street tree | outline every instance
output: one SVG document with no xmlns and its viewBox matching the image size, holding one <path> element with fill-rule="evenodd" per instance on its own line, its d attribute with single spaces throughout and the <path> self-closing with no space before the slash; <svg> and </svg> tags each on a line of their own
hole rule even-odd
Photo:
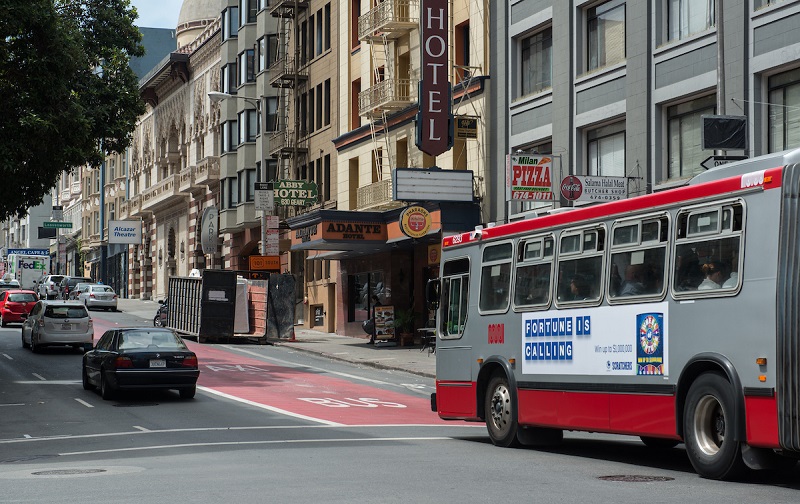
<svg viewBox="0 0 800 504">
<path fill-rule="evenodd" d="M 140 32 L 134 24 L 137 15 L 129 0 L 0 0 L 0 219 L 26 214 L 28 208 L 38 205 L 56 184 L 61 173 L 82 166 L 99 167 L 107 153 L 124 151 L 129 145 L 137 119 L 145 110 L 139 93 L 137 76 L 129 66 L 130 57 L 144 55 Z"/>
</svg>

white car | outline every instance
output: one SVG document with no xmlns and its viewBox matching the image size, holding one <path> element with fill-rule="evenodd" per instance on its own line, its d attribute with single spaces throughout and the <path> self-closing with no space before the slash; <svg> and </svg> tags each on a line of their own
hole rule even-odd
<svg viewBox="0 0 800 504">
<path fill-rule="evenodd" d="M 60 283 L 64 276 L 62 275 L 45 275 L 38 283 L 36 289 L 40 298 L 43 299 L 56 299 L 58 296 Z"/>
<path fill-rule="evenodd" d="M 31 349 L 34 353 L 38 353 L 42 347 L 53 345 L 67 345 L 83 351 L 89 351 L 93 346 L 94 331 L 93 323 L 85 306 L 75 301 L 55 301 L 39 300 L 22 326 L 22 346 Z"/>
<path fill-rule="evenodd" d="M 117 295 L 111 286 L 99 284 L 92 284 L 84 287 L 78 296 L 77 300 L 85 305 L 87 309 L 98 308 L 115 311 L 117 310 Z"/>
</svg>

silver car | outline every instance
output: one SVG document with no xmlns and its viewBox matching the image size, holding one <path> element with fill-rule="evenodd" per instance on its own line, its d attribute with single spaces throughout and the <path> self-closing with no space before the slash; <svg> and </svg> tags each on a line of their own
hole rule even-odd
<svg viewBox="0 0 800 504">
<path fill-rule="evenodd" d="M 93 345 L 94 330 L 93 323 L 85 306 L 77 301 L 54 301 L 40 300 L 36 304 L 22 326 L 22 346 L 30 349 L 37 354 L 43 346 L 58 345 L 68 345 L 83 351 L 89 351 Z"/>
<path fill-rule="evenodd" d="M 100 308 L 115 311 L 117 310 L 117 295 L 111 286 L 99 284 L 91 284 L 84 287 L 79 294 L 77 300 L 83 303 L 87 309 Z"/>
<path fill-rule="evenodd" d="M 40 279 L 37 285 L 37 293 L 41 299 L 56 299 L 59 294 L 59 289 L 60 283 L 64 276 L 62 275 L 47 275 Z"/>
</svg>

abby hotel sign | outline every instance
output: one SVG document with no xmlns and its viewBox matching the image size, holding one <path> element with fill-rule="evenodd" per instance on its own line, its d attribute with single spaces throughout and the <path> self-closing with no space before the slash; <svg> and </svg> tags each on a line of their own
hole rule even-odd
<svg viewBox="0 0 800 504">
<path fill-rule="evenodd" d="M 421 151 L 433 156 L 444 153 L 452 147 L 452 132 L 451 91 L 449 79 L 449 52 L 448 48 L 449 26 L 449 0 L 422 0 L 420 20 L 421 42 L 422 78 L 419 85 L 419 110 L 417 119 L 416 144 Z"/>
</svg>

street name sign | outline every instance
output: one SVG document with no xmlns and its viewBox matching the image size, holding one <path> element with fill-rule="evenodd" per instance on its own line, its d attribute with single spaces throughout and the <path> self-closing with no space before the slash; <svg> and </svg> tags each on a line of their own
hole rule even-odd
<svg viewBox="0 0 800 504">
<path fill-rule="evenodd" d="M 748 159 L 748 156 L 734 155 L 712 155 L 707 158 L 699 164 L 705 169 L 709 169 L 725 164 L 746 159 Z"/>
<path fill-rule="evenodd" d="M 45 228 L 72 228 L 73 226 L 72 222 L 66 221 L 46 221 L 41 225 Z"/>
</svg>

